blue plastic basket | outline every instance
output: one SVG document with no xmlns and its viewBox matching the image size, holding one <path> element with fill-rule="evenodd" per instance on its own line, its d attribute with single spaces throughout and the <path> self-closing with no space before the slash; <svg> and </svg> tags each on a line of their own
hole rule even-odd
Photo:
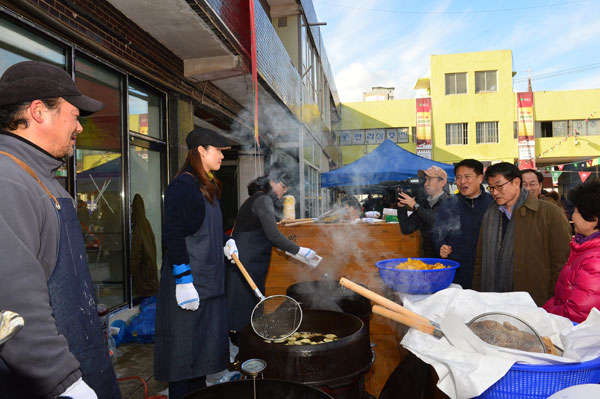
<svg viewBox="0 0 600 399">
<path fill-rule="evenodd" d="M 402 262 L 406 262 L 409 258 L 395 258 L 376 262 L 378 269 L 383 280 L 388 286 L 397 291 L 412 294 L 431 294 L 448 287 L 453 280 L 456 270 L 460 265 L 458 262 L 446 259 L 428 258 L 410 258 L 411 259 L 420 260 L 427 264 L 431 264 L 440 263 L 448 267 L 443 269 L 425 270 L 416 270 L 396 269 L 394 266 Z"/>
<path fill-rule="evenodd" d="M 564 365 L 551 365 L 537 366 L 521 364 L 514 364 L 505 375 L 487 390 L 477 398 L 488 399 L 544 399 L 561 390 L 574 385 L 600 383 L 600 358 L 580 363 Z"/>
</svg>

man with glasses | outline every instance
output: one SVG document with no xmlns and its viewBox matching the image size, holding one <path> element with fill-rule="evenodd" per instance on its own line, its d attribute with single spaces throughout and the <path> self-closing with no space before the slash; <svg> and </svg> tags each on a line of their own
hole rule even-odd
<svg viewBox="0 0 600 399">
<path fill-rule="evenodd" d="M 531 195 L 536 198 L 540 198 L 543 185 L 543 181 L 544 177 L 538 170 L 532 169 L 526 169 L 521 171 L 523 187 L 527 189 Z"/>
<path fill-rule="evenodd" d="M 493 202 L 491 197 L 482 187 L 483 175 L 483 163 L 473 159 L 465 159 L 455 165 L 454 169 L 456 184 L 460 193 L 452 196 L 441 204 L 437 211 L 434 225 L 431 232 L 431 238 L 436 256 L 457 261 L 461 264 L 455 273 L 454 283 L 459 284 L 465 289 L 470 289 L 472 285 L 475 254 L 481 221 L 484 213 L 489 206 Z"/>
<path fill-rule="evenodd" d="M 552 204 L 538 199 L 522 186 L 521 172 L 513 164 L 502 162 L 489 167 L 485 174 L 488 184 L 488 188 L 495 202 L 486 212 L 483 218 L 475 264 L 473 284 L 474 288 L 484 292 L 500 292 L 527 291 L 540 307 L 553 295 L 555 282 L 569 255 L 570 227 L 560 209 Z"/>
<path fill-rule="evenodd" d="M 410 234 L 417 230 L 420 230 L 421 236 L 421 242 L 422 256 L 431 258 L 436 256 L 432 248 L 430 237 L 430 231 L 434 223 L 435 213 L 437 208 L 441 202 L 450 195 L 444 191 L 447 181 L 447 174 L 441 167 L 433 166 L 425 170 L 418 171 L 419 176 L 425 178 L 424 188 L 427 195 L 426 201 L 419 203 L 414 198 L 403 192 L 398 193 L 398 214 L 399 224 L 402 234 Z M 408 217 L 407 206 L 411 209 L 412 213 Z"/>
</svg>

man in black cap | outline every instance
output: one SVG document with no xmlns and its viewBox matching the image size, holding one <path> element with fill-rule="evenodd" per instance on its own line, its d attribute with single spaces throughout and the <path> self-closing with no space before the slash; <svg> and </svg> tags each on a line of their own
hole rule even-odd
<svg viewBox="0 0 600 399">
<path fill-rule="evenodd" d="M 25 325 L 19 333 L 3 346 L 0 361 L 0 398 L 59 397 L 78 398 L 121 398 L 118 385 L 98 318 L 94 290 L 87 262 L 81 228 L 77 218 L 74 200 L 54 177 L 57 169 L 63 164 L 63 157 L 73 156 L 75 141 L 83 129 L 77 117 L 101 111 L 103 103 L 82 95 L 67 72 L 60 68 L 43 62 L 25 61 L 9 67 L 0 78 L 0 211 L 0 253 L 2 276 L 0 280 L 0 308 L 18 312 L 25 319 Z"/>
</svg>

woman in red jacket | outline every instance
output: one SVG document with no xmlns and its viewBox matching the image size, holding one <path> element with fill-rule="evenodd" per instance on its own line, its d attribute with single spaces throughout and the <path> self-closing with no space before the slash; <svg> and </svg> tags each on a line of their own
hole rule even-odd
<svg viewBox="0 0 600 399">
<path fill-rule="evenodd" d="M 600 216 L 600 181 L 590 181 L 574 188 L 569 194 L 569 198 L 575 207 L 572 217 L 575 227 L 576 234 L 570 244 L 571 250 L 568 260 L 561 272 L 556 283 L 554 296 L 542 306 L 549 312 L 563 316 L 575 322 L 580 323 L 584 321 L 593 307 L 600 309 L 600 233 L 598 224 Z"/>
</svg>

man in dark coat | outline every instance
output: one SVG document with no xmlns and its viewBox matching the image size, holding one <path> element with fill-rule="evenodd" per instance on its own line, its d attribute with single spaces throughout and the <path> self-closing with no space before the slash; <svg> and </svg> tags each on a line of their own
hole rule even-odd
<svg viewBox="0 0 600 399">
<path fill-rule="evenodd" d="M 436 166 L 432 166 L 426 170 L 420 170 L 419 175 L 426 178 L 424 188 L 428 198 L 420 203 L 414 198 L 403 192 L 398 193 L 398 214 L 399 224 L 402 234 L 410 234 L 419 229 L 421 236 L 421 253 L 423 257 L 432 258 L 437 257 L 432 247 L 430 237 L 430 231 L 434 224 L 435 215 L 437 207 L 450 195 L 444 189 L 447 183 L 447 173 L 442 169 Z M 408 217 L 407 208 L 411 208 L 412 212 Z"/>
<path fill-rule="evenodd" d="M 483 164 L 475 159 L 466 159 L 454 165 L 455 177 L 459 193 L 452 196 L 442 203 L 438 209 L 434 225 L 431 231 L 431 238 L 434 250 L 440 257 L 458 261 L 460 265 L 455 274 L 454 283 L 459 284 L 465 289 L 470 289 L 472 285 L 474 261 L 481 222 L 484 213 L 492 201 L 491 196 L 482 187 L 483 175 Z"/>
<path fill-rule="evenodd" d="M 527 291 L 538 305 L 542 306 L 554 293 L 555 284 L 559 274 L 569 255 L 570 227 L 561 209 L 550 203 L 536 198 L 522 187 L 520 170 L 512 164 L 504 162 L 489 166 L 485 174 L 494 202 L 488 209 L 483 217 L 475 265 L 473 287 L 484 292 L 500 292 Z"/>
</svg>

